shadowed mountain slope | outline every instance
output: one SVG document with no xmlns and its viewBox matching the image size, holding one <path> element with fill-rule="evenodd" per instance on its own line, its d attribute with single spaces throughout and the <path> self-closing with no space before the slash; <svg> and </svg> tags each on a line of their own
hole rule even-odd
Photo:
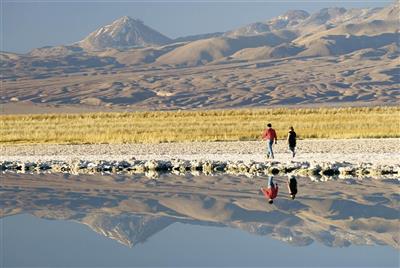
<svg viewBox="0 0 400 268">
<path fill-rule="evenodd" d="M 95 31 L 79 42 L 71 45 L 37 48 L 26 54 L 0 52 L 3 93 L 0 102 L 8 106 L 51 107 L 58 105 L 73 108 L 132 110 L 158 110 L 207 108 L 263 107 L 277 105 L 340 105 L 347 103 L 358 105 L 391 105 L 399 102 L 398 85 L 399 35 L 399 4 L 396 2 L 383 8 L 362 9 L 324 8 L 312 14 L 301 10 L 293 10 L 270 20 L 258 22 L 223 33 L 202 34 L 179 38 L 173 40 L 146 26 L 142 21 L 125 16 Z"/>
<path fill-rule="evenodd" d="M 119 48 L 140 47 L 152 45 L 164 45 L 172 40 L 153 29 L 145 25 L 142 21 L 125 16 L 110 24 L 100 28 L 87 36 L 88 37 L 77 43 L 82 47 L 89 50 L 100 50 L 108 48 Z"/>
</svg>

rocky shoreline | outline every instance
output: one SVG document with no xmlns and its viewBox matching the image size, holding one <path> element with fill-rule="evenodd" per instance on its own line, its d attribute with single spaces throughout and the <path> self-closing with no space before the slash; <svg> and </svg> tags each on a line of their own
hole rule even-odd
<svg viewBox="0 0 400 268">
<path fill-rule="evenodd" d="M 323 177 L 381 177 L 400 178 L 400 139 L 355 139 L 327 140 L 298 140 L 296 158 L 292 158 L 286 147 L 286 142 L 280 140 L 275 147 L 275 160 L 266 159 L 265 150 L 265 143 L 260 141 L 171 143 L 153 144 L 99 144 L 77 145 L 0 145 L 0 171 L 5 172 L 34 173 L 44 173 L 99 174 L 107 173 L 124 174 L 143 174 L 152 178 L 157 178 L 160 173 L 170 172 L 183 175 L 190 173 L 194 175 L 224 173 L 243 175 L 250 177 L 257 176 L 264 176 L 269 174 L 314 176 L 317 180 Z"/>
<path fill-rule="evenodd" d="M 189 173 L 196 175 L 204 174 L 209 175 L 225 173 L 236 175 L 244 175 L 249 177 L 271 175 L 287 175 L 312 176 L 317 178 L 328 177 L 352 178 L 355 177 L 361 178 L 366 177 L 399 178 L 400 172 L 400 165 L 374 165 L 369 163 L 365 163 L 356 165 L 345 162 L 341 163 L 337 162 L 332 163 L 328 162 L 315 163 L 305 162 L 292 162 L 283 163 L 271 161 L 272 162 L 231 162 L 203 160 L 197 160 L 191 161 L 179 159 L 170 161 L 158 160 L 105 161 L 88 161 L 76 159 L 68 162 L 64 161 L 25 162 L 15 161 L 4 161 L 0 162 L 0 170 L 5 173 L 7 172 L 28 173 L 67 173 L 76 175 L 83 174 L 144 174 L 151 178 L 156 178 L 162 173 L 170 172 L 179 175 L 186 175 Z"/>
</svg>

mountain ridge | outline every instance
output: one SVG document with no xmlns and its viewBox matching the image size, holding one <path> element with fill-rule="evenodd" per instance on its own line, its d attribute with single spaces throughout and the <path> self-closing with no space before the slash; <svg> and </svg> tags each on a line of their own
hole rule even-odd
<svg viewBox="0 0 400 268">
<path fill-rule="evenodd" d="M 196 35 L 173 39 L 168 38 L 136 19 L 123 17 L 91 33 L 82 41 L 69 45 L 38 48 L 26 54 L 0 52 L 2 79 L 4 90 L 0 103 L 16 104 L 21 102 L 36 105 L 68 105 L 153 110 L 255 107 L 278 105 L 340 104 L 345 102 L 389 105 L 398 102 L 400 98 L 396 93 L 400 81 L 396 73 L 398 69 L 396 62 L 399 58 L 399 3 L 394 3 L 383 8 L 361 9 L 325 8 L 311 14 L 301 10 L 293 10 L 266 21 L 253 23 L 230 31 Z"/>
<path fill-rule="evenodd" d="M 171 39 L 146 25 L 141 20 L 132 18 L 128 16 L 123 16 L 110 24 L 102 27 L 91 33 L 85 38 L 77 43 L 77 45 L 88 50 L 100 50 L 108 48 L 121 48 L 140 47 L 152 45 L 164 45 L 170 42 Z"/>
</svg>

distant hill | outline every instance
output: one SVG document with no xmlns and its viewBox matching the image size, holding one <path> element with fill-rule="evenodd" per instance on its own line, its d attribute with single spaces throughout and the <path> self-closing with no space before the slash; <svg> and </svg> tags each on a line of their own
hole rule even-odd
<svg viewBox="0 0 400 268">
<path fill-rule="evenodd" d="M 312 14 L 302 10 L 292 10 L 269 20 L 257 22 L 222 33 L 218 32 L 188 36 L 172 39 L 145 25 L 142 21 L 125 16 L 91 33 L 81 41 L 69 45 L 49 46 L 35 49 L 26 54 L 0 52 L 2 80 L 4 91 L 0 103 L 29 103 L 35 105 L 67 105 L 109 107 L 127 107 L 131 109 L 174 109 L 256 107 L 270 105 L 317 104 L 363 103 L 384 105 L 397 103 L 400 97 L 394 93 L 398 90 L 399 30 L 399 3 L 395 2 L 383 8 L 348 9 L 337 7 L 322 9 Z"/>
<path fill-rule="evenodd" d="M 162 64 L 179 65 L 190 66 L 204 64 L 230 55 L 242 49 L 255 47 L 266 46 L 273 47 L 288 42 L 297 36 L 289 32 L 277 32 L 275 33 L 270 33 L 248 36 L 226 37 L 219 37 L 194 41 L 169 52 L 159 57 L 156 62 Z"/>
<path fill-rule="evenodd" d="M 91 33 L 84 39 L 72 45 L 40 48 L 30 52 L 29 56 L 40 58 L 47 57 L 60 57 L 74 54 L 87 55 L 100 57 L 111 54 L 103 52 L 114 49 L 113 55 L 122 64 L 131 64 L 136 65 L 154 63 L 182 66 L 194 66 L 206 64 L 230 56 L 236 59 L 252 60 L 256 59 L 282 58 L 290 56 L 323 56 L 347 54 L 357 50 L 369 48 L 376 49 L 396 42 L 399 37 L 399 7 L 396 2 L 384 8 L 362 9 L 324 8 L 312 14 L 302 10 L 290 10 L 282 15 L 263 22 L 257 22 L 223 33 L 219 32 L 195 35 L 171 39 L 144 24 L 142 21 L 125 16 Z M 134 54 L 141 54 L 150 52 L 151 56 L 134 57 L 137 59 L 130 61 L 124 60 L 128 52 Z M 160 48 L 168 44 L 176 44 L 172 50 Z M 249 53 L 253 47 L 255 51 L 274 51 L 270 53 Z M 150 46 L 151 50 L 142 50 Z M 119 51 L 123 56 L 117 56 Z M 274 50 L 275 45 L 280 47 Z M 241 48 L 246 51 L 240 52 Z M 244 59 L 240 55 L 245 55 Z"/>
</svg>

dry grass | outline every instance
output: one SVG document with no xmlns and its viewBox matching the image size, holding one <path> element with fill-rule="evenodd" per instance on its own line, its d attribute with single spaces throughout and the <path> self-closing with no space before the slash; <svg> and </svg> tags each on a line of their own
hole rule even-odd
<svg viewBox="0 0 400 268">
<path fill-rule="evenodd" d="M 0 134 L 0 143 L 7 144 L 40 143 L 78 144 L 87 143 L 148 143 L 190 141 L 219 141 L 258 140 L 267 122 L 271 122 L 278 133 L 278 138 L 282 139 L 286 137 L 288 127 L 293 125 L 300 138 L 369 138 L 400 137 L 400 107 L 376 107 L 372 108 L 328 108 L 306 109 L 251 109 L 199 111 L 149 112 L 119 113 L 50 114 L 40 115 L 6 115 L 0 116 L 1 127 Z"/>
</svg>

